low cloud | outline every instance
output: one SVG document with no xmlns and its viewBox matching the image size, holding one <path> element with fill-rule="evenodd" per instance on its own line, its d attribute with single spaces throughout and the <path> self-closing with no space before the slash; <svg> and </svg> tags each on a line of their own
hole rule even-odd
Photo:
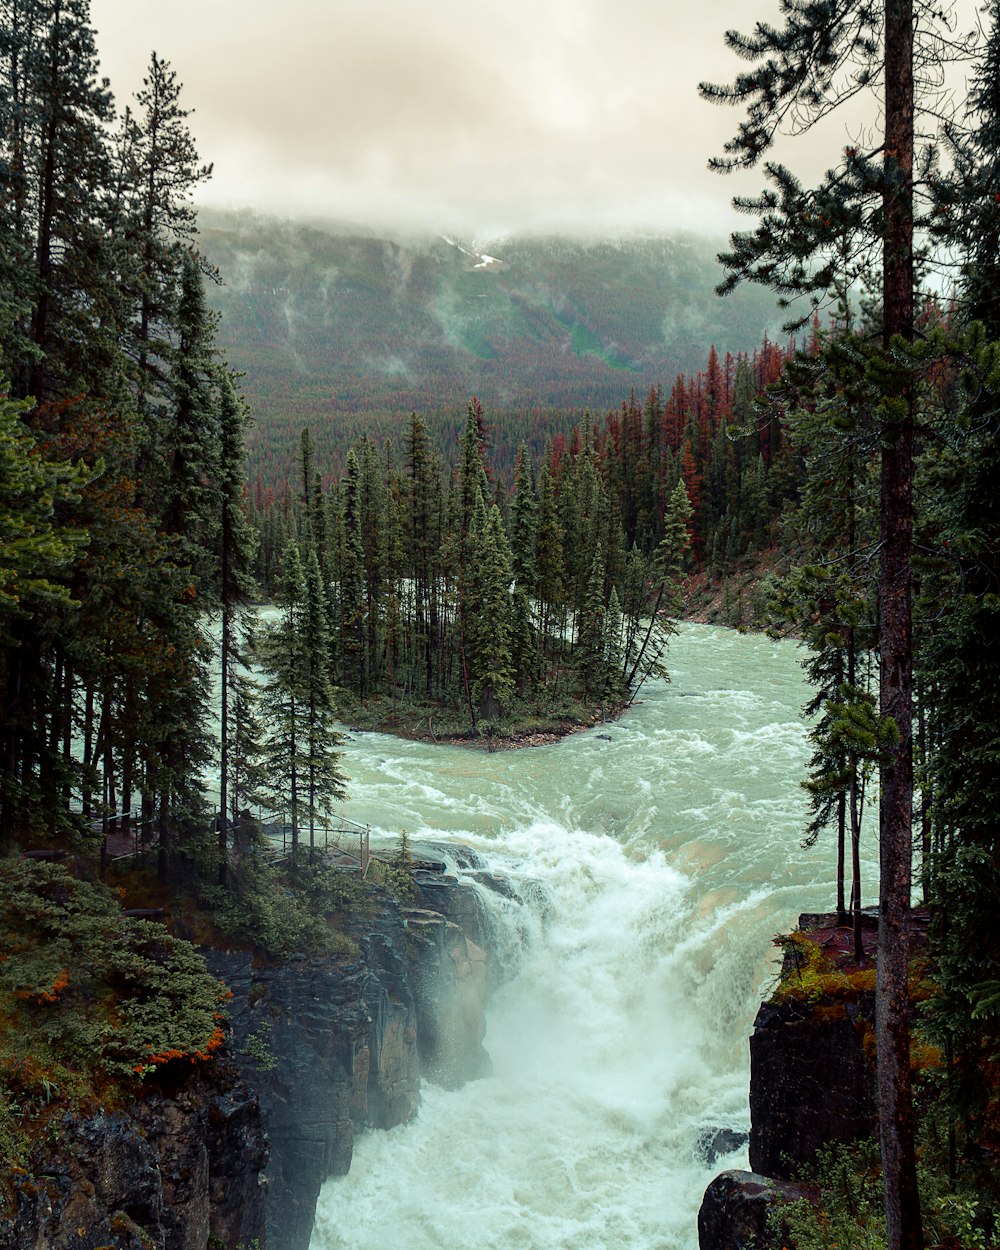
<svg viewBox="0 0 1000 1250">
<path fill-rule="evenodd" d="M 185 86 L 184 97 L 202 156 L 215 162 L 215 177 L 198 195 L 206 203 L 253 206 L 273 212 L 343 217 L 381 226 L 458 229 L 484 236 L 503 230 L 689 228 L 719 233 L 736 221 L 729 204 L 733 192 L 758 188 L 759 174 L 736 183 L 710 174 L 705 164 L 737 127 L 739 112 L 706 104 L 696 96 L 699 79 L 728 80 L 741 65 L 723 44 L 724 29 L 775 16 L 779 0 L 765 0 L 749 14 L 744 0 L 717 0 L 705 7 L 633 0 L 431 0 L 417 7 L 408 0 L 319 0 L 170 0 L 91 0 L 103 68 L 123 103 L 137 86 L 152 48 L 172 62 Z"/>
</svg>

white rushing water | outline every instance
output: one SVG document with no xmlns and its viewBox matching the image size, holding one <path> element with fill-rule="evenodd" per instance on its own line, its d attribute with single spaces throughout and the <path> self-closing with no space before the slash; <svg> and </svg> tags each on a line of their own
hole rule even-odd
<svg viewBox="0 0 1000 1250">
<path fill-rule="evenodd" d="M 321 1195 L 311 1250 L 694 1250 L 697 1211 L 707 1181 L 724 1166 L 746 1166 L 745 1150 L 708 1163 L 698 1141 L 719 1127 L 747 1128 L 748 1036 L 763 984 L 772 974 L 770 939 L 804 911 L 832 906 L 833 850 L 830 839 L 809 851 L 799 846 L 806 805 L 799 785 L 809 753 L 798 712 L 806 691 L 794 645 L 688 624 L 671 644 L 671 684 L 658 683 L 621 721 L 538 748 L 492 754 L 359 734 L 348 745 L 345 761 L 352 796 L 344 814 L 379 831 L 468 843 L 517 881 L 540 883 L 548 910 L 521 914 L 521 967 L 490 1003 L 486 1044 L 495 1066 L 492 1076 L 451 1092 L 425 1084 L 419 1116 L 409 1126 L 359 1137 L 350 1176 L 327 1183 Z"/>
</svg>

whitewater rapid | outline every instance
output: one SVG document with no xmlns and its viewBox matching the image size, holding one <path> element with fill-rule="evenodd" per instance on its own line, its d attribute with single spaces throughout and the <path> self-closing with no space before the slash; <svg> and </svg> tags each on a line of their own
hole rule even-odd
<svg viewBox="0 0 1000 1250">
<path fill-rule="evenodd" d="M 425 1083 L 419 1115 L 412 1124 L 359 1137 L 350 1176 L 328 1182 L 322 1191 L 311 1250 L 690 1250 L 697 1246 L 696 1215 L 705 1185 L 719 1169 L 746 1165 L 745 1148 L 710 1161 L 703 1144 L 718 1128 L 747 1129 L 748 1035 L 762 988 L 773 972 L 771 939 L 804 910 L 829 909 L 833 895 L 833 849 L 829 839 L 808 850 L 799 845 L 806 804 L 799 784 L 809 756 L 799 709 L 806 693 L 795 645 L 704 626 L 683 626 L 670 649 L 671 682 L 651 685 L 623 719 L 543 747 L 492 754 L 359 734 L 348 742 L 344 761 L 352 795 L 344 813 L 389 839 L 405 827 L 412 836 L 469 844 L 521 886 L 529 904 L 507 918 L 517 972 L 490 1001 L 486 1042 L 494 1074 L 452 1092 Z M 867 871 L 873 872 L 874 844 L 869 837 Z"/>
</svg>

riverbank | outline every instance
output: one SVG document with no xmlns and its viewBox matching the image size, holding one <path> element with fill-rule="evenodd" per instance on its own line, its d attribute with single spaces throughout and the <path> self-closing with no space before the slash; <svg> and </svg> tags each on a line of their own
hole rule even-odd
<svg viewBox="0 0 1000 1250">
<path fill-rule="evenodd" d="M 495 725 L 469 727 L 467 716 L 445 706 L 422 702 L 410 704 L 380 696 L 362 702 L 353 702 L 344 708 L 341 717 L 352 733 L 382 733 L 412 741 L 451 745 L 490 753 L 544 745 L 618 719 L 630 705 L 625 702 L 589 704 L 573 700 L 563 700 L 557 708 L 546 712 L 519 709 L 499 727 Z"/>
<path fill-rule="evenodd" d="M 770 548 L 755 555 L 754 559 L 731 569 L 726 575 L 714 575 L 704 568 L 688 577 L 681 590 L 681 619 L 687 622 L 716 625 L 735 629 L 741 632 L 761 632 L 766 628 L 769 602 L 773 581 L 788 572 L 790 560 L 788 554 L 775 548 Z"/>
</svg>

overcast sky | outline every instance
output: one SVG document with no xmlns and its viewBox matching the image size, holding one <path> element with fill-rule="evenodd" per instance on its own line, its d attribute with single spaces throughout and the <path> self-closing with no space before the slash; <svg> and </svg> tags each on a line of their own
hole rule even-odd
<svg viewBox="0 0 1000 1250">
<path fill-rule="evenodd" d="M 722 42 L 727 25 L 743 29 L 778 12 L 775 0 L 357 0 L 91 0 L 103 68 L 121 106 L 131 99 L 154 49 L 177 69 L 202 159 L 214 162 L 214 179 L 198 194 L 199 203 L 255 207 L 264 211 L 463 232 L 483 238 L 525 229 L 691 229 L 719 235 L 737 221 L 729 206 L 737 182 L 706 171 L 706 161 L 736 129 L 739 111 L 705 104 L 696 96 L 698 80 L 730 80 L 741 64 Z M 832 140 L 834 154 L 848 137 L 839 121 L 836 132 L 789 159 L 811 174 L 832 159 L 816 150 Z M 754 173 L 741 189 L 758 190 L 761 178 Z"/>
</svg>

